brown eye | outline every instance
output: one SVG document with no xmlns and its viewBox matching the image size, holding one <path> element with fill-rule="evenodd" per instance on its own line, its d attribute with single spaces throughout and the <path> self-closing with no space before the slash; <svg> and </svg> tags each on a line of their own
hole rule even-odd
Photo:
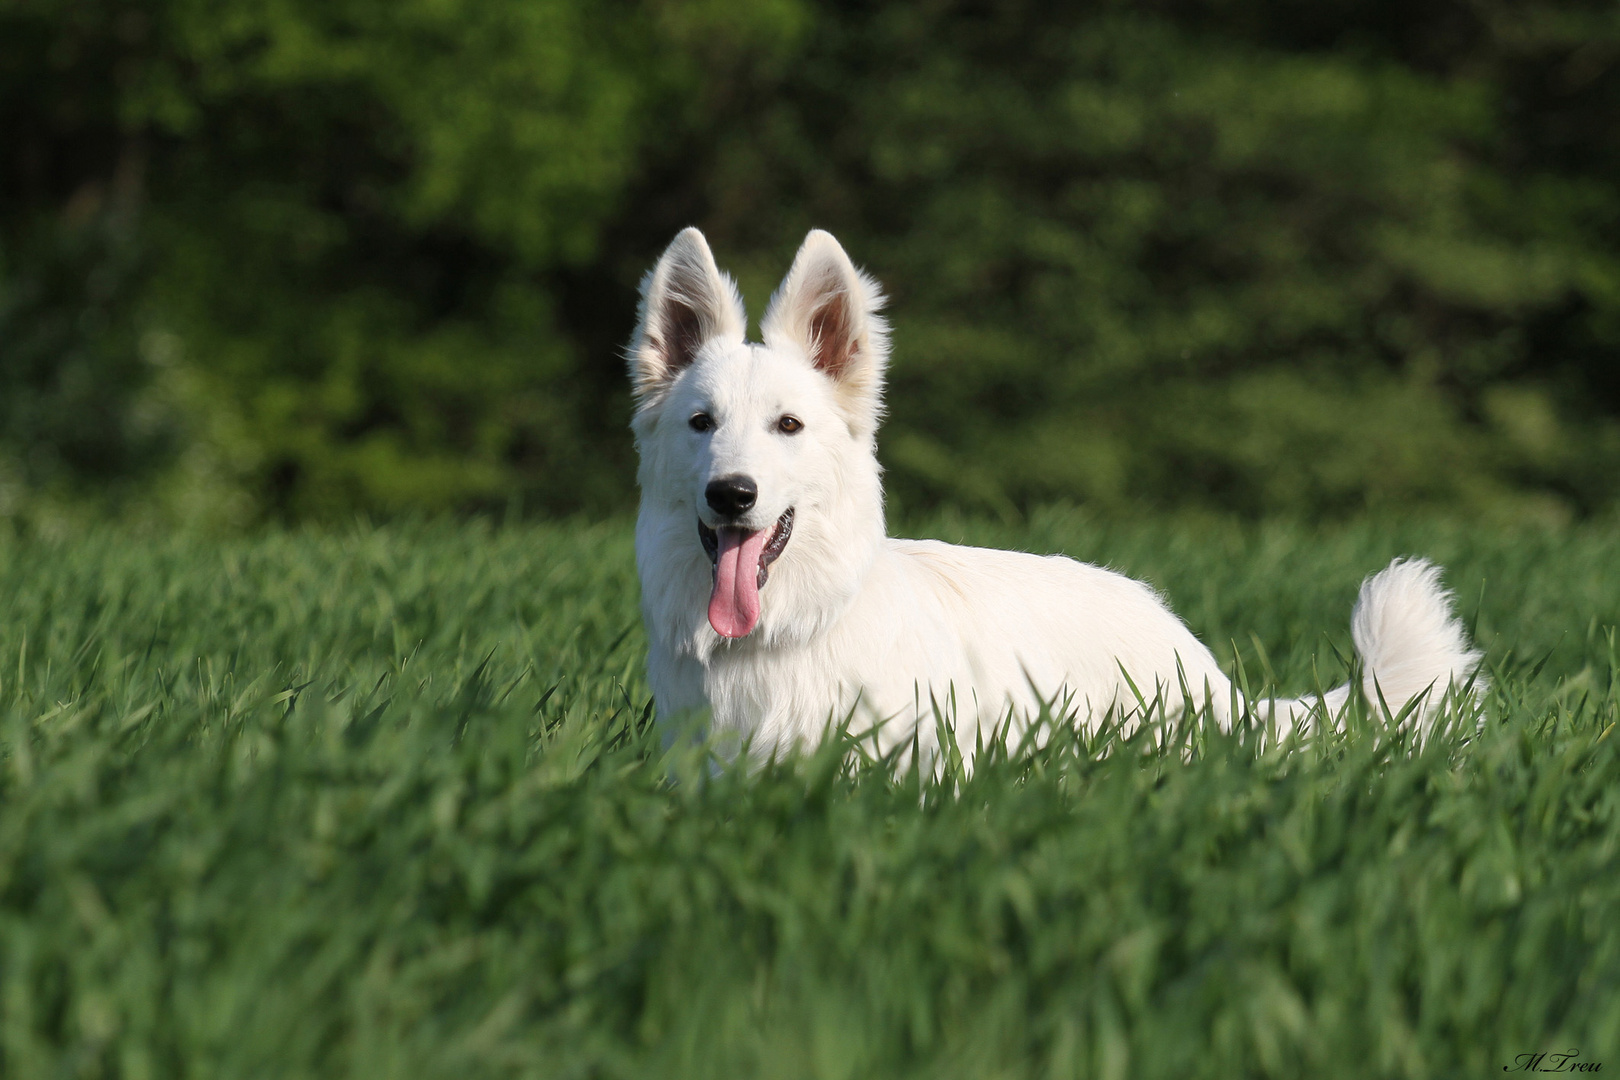
<svg viewBox="0 0 1620 1080">
<path fill-rule="evenodd" d="M 714 425 L 712 418 L 707 414 L 699 412 L 693 415 L 689 421 L 689 427 L 696 432 L 705 432 L 711 430 Z"/>
<path fill-rule="evenodd" d="M 777 424 L 777 429 L 782 433 L 791 435 L 797 433 L 803 429 L 804 425 L 799 419 L 790 415 L 784 415 L 779 420 Z"/>
</svg>

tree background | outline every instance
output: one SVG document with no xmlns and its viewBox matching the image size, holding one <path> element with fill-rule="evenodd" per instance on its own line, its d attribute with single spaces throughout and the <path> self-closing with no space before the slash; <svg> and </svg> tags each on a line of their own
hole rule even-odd
<svg viewBox="0 0 1620 1080">
<path fill-rule="evenodd" d="M 640 276 L 680 226 L 698 224 L 758 314 L 807 228 L 828 227 L 889 289 L 896 344 L 882 452 L 892 500 L 903 513 L 944 505 L 1011 515 L 1054 500 L 1114 511 L 1198 507 L 1249 515 L 1337 516 L 1426 505 L 1487 518 L 1563 519 L 1606 512 L 1620 495 L 1620 8 L 1571 0 L 1198 0 L 1083 4 L 685 0 L 0 0 L 0 515 L 23 524 L 79 514 L 218 523 L 440 511 L 612 512 L 634 504 L 623 359 Z"/>
</svg>

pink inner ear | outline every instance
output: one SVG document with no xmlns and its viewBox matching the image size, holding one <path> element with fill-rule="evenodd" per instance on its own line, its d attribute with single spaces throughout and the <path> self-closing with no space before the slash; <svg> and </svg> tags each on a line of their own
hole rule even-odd
<svg viewBox="0 0 1620 1080">
<path fill-rule="evenodd" d="M 662 332 L 662 339 L 659 343 L 667 369 L 672 374 L 681 370 L 691 363 L 703 339 L 701 322 L 697 312 L 691 307 L 676 300 L 671 300 L 664 313 Z"/>
<path fill-rule="evenodd" d="M 854 339 L 848 293 L 839 289 L 813 315 L 810 324 L 813 362 L 816 368 L 834 378 L 840 378 L 857 353 L 858 347 Z"/>
</svg>

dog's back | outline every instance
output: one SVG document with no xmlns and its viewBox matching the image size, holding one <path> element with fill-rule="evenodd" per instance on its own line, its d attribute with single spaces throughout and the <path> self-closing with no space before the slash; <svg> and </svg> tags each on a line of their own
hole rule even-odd
<svg viewBox="0 0 1620 1080">
<path fill-rule="evenodd" d="M 1099 717 L 1115 706 L 1135 708 L 1137 692 L 1150 701 L 1162 692 L 1173 713 L 1181 708 L 1183 681 L 1199 703 L 1207 686 L 1224 706 L 1227 696 L 1226 679 L 1209 651 L 1144 583 L 1064 557 L 951 545 L 931 540 L 891 540 L 889 556 L 873 573 L 900 577 L 919 602 L 916 623 L 899 613 L 889 633 L 917 637 L 926 649 L 957 653 L 960 676 L 955 685 L 976 690 L 976 720 L 993 724 L 1011 708 L 1026 715 L 1055 703 L 1060 711 Z"/>
</svg>

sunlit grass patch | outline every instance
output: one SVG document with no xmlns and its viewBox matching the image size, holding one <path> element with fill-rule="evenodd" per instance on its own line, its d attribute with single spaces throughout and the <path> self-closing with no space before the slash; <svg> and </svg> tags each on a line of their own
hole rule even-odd
<svg viewBox="0 0 1620 1080">
<path fill-rule="evenodd" d="M 1025 528 L 936 522 L 994 543 L 1071 551 L 1148 576 L 1263 701 L 1268 683 L 1297 696 L 1346 678 L 1348 608 L 1359 578 L 1399 552 L 1442 560 L 1488 653 L 1490 685 L 1478 709 L 1449 707 L 1431 735 L 1357 700 L 1313 736 L 1280 738 L 1256 715 L 1224 733 L 1202 716 L 1147 715 L 1085 734 L 1054 720 L 1037 736 L 979 737 L 972 769 L 950 753 L 928 770 L 863 759 L 860 733 L 836 733 L 814 752 L 727 766 L 701 744 L 665 741 L 652 723 L 628 527 L 448 525 L 289 532 L 221 543 L 113 535 L 0 546 L 0 1073 L 6 1076 L 1402 1076 L 1495 1074 L 1522 1052 L 1579 1047 L 1584 1061 L 1620 1055 L 1620 658 L 1620 558 L 1602 531 L 1480 535 L 1441 526 L 1226 529 L 1158 522 L 1126 527 L 1055 514 Z"/>
</svg>

